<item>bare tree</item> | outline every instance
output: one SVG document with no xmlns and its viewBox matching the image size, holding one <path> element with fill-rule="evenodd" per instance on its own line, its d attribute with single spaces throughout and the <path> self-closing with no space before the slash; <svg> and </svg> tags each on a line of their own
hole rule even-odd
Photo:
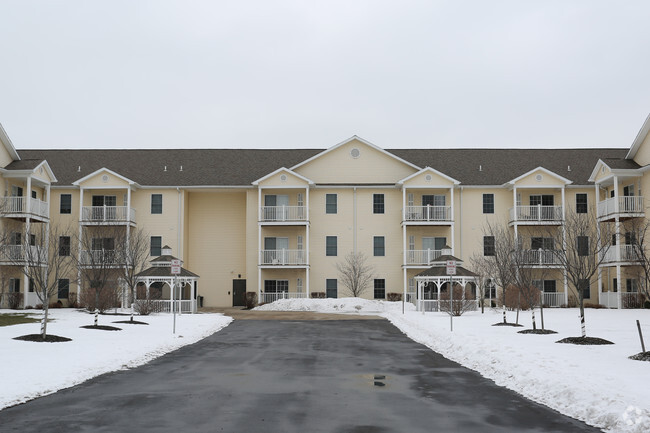
<svg viewBox="0 0 650 433">
<path fill-rule="evenodd" d="M 46 224 L 31 224 L 31 233 L 27 233 L 20 245 L 16 245 L 9 251 L 5 253 L 15 265 L 20 267 L 21 271 L 27 276 L 35 292 L 43 307 L 43 316 L 41 324 L 41 335 L 44 341 L 47 336 L 47 324 L 50 299 L 56 295 L 62 288 L 59 281 L 68 280 L 74 273 L 75 268 L 74 251 L 70 251 L 70 243 L 61 242 L 63 238 L 70 239 L 70 230 L 57 227 L 50 227 Z"/>
<path fill-rule="evenodd" d="M 543 281 L 550 270 L 549 266 L 555 253 L 551 250 L 524 250 L 522 242 L 517 242 L 515 251 L 512 256 L 512 262 L 514 269 L 514 286 L 517 287 L 519 299 L 523 298 L 526 305 L 531 308 L 532 316 L 532 324 L 533 330 L 537 329 L 535 314 L 535 308 L 539 305 L 542 318 L 542 329 L 544 328 L 543 321 L 543 303 L 541 297 L 541 289 L 535 282 L 540 280 Z M 519 302 L 518 309 L 521 307 L 521 302 Z"/>
<path fill-rule="evenodd" d="M 481 304 L 481 313 L 484 313 L 484 308 L 486 300 L 486 293 L 488 290 L 492 290 L 494 284 L 490 273 L 492 269 L 490 261 L 490 258 L 476 253 L 471 256 L 469 261 L 471 269 L 477 276 L 477 290 L 480 290 L 480 295 L 479 299 Z"/>
<path fill-rule="evenodd" d="M 116 249 L 122 253 L 125 262 L 123 266 L 119 268 L 119 277 L 124 283 L 128 291 L 128 304 L 132 305 L 134 301 L 138 282 L 136 275 L 148 268 L 150 257 L 150 239 L 148 234 L 142 230 L 137 228 L 132 228 L 127 239 L 126 233 L 116 240 Z"/>
<path fill-rule="evenodd" d="M 460 316 L 464 313 L 470 311 L 474 311 L 476 300 L 468 296 L 467 289 L 458 283 L 453 283 L 453 298 L 449 299 L 452 294 L 450 284 L 448 284 L 448 289 L 441 294 L 439 304 L 440 311 L 455 316 Z"/>
<path fill-rule="evenodd" d="M 367 264 L 367 260 L 364 254 L 351 252 L 345 256 L 344 260 L 336 264 L 342 286 L 346 288 L 346 294 L 352 297 L 359 297 L 363 295 L 370 286 L 372 280 L 373 268 Z"/>
<path fill-rule="evenodd" d="M 565 273 L 569 283 L 569 287 L 578 299 L 580 312 L 581 330 L 582 337 L 586 337 L 586 329 L 584 311 L 584 290 L 596 280 L 600 265 L 604 262 L 606 253 L 611 246 L 611 224 L 604 224 L 599 227 L 595 212 L 579 213 L 572 209 L 567 209 L 563 230 L 554 232 L 548 231 L 549 235 L 555 235 L 555 243 L 563 247 L 555 250 L 556 262 L 560 264 Z"/>
<path fill-rule="evenodd" d="M 631 245 L 632 251 L 628 253 L 632 257 L 626 257 L 630 261 L 634 261 L 637 266 L 633 267 L 628 273 L 633 274 L 636 278 L 638 291 L 641 299 L 635 300 L 634 304 L 638 304 L 642 305 L 644 300 L 650 300 L 650 222 L 644 218 L 635 218 L 627 221 L 622 225 L 626 233 L 626 244 Z"/>
<path fill-rule="evenodd" d="M 85 285 L 91 296 L 85 296 L 86 306 L 95 311 L 94 325 L 98 326 L 98 314 L 111 307 L 117 302 L 117 280 L 120 275 L 120 270 L 125 264 L 124 251 L 115 247 L 119 245 L 119 239 L 122 239 L 124 228 L 116 226 L 103 226 L 99 227 L 89 227 L 83 230 L 81 236 L 78 240 L 80 246 L 80 250 L 77 256 L 77 263 L 81 279 L 80 284 Z"/>
<path fill-rule="evenodd" d="M 507 323 L 506 318 L 506 289 L 515 283 L 515 269 L 512 259 L 512 255 L 516 248 L 516 242 L 513 233 L 504 225 L 494 224 L 488 222 L 484 227 L 483 232 L 484 236 L 493 238 L 493 246 L 485 257 L 483 272 L 490 276 L 491 280 L 498 286 L 502 288 L 503 323 Z"/>
</svg>

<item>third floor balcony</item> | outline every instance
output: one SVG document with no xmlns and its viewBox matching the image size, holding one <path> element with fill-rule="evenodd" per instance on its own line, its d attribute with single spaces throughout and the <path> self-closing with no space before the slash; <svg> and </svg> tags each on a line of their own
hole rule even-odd
<svg viewBox="0 0 650 433">
<path fill-rule="evenodd" d="M 604 220 L 612 219 L 618 216 L 622 218 L 626 218 L 641 217 L 645 215 L 644 203 L 643 196 L 621 196 L 619 197 L 614 197 L 598 202 L 597 209 L 597 215 L 599 219 Z"/>
<path fill-rule="evenodd" d="M 562 206 L 552 205 L 536 205 L 520 206 L 522 205 L 510 208 L 509 223 L 526 224 L 551 225 L 561 224 L 563 220 L 563 211 Z"/>
<path fill-rule="evenodd" d="M 135 209 L 124 206 L 85 206 L 82 208 L 81 223 L 83 225 L 119 225 L 124 224 L 135 225 L 136 219 L 136 213 Z"/>
<path fill-rule="evenodd" d="M 263 206 L 260 208 L 259 221 L 263 223 L 276 224 L 307 224 L 307 211 L 306 206 L 296 206 L 282 205 L 280 206 Z"/>
<path fill-rule="evenodd" d="M 10 218 L 24 219 L 28 217 L 38 220 L 47 220 L 49 217 L 49 203 L 43 201 L 35 198 L 21 196 L 11 197 L 0 197 L 0 211 L 3 216 Z"/>
<path fill-rule="evenodd" d="M 448 224 L 452 222 L 452 213 L 451 206 L 442 206 L 426 205 L 424 206 L 406 206 L 404 209 L 404 223 L 409 224 L 419 224 L 423 225 L 430 224 Z"/>
</svg>

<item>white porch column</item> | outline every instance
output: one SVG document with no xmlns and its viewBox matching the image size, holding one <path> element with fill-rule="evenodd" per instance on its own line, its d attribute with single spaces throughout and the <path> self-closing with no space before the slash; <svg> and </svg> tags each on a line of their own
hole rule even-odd
<svg viewBox="0 0 650 433">
<path fill-rule="evenodd" d="M 514 234 L 515 242 L 519 241 L 518 240 L 518 227 L 517 223 L 518 219 L 517 198 L 517 190 L 516 186 L 513 186 L 513 208 Z"/>
<path fill-rule="evenodd" d="M 263 217 L 262 210 L 262 188 L 260 185 L 258 188 L 258 207 L 257 211 L 258 215 L 258 242 L 257 259 L 258 267 L 257 265 L 258 273 L 258 286 L 257 290 L 258 298 L 258 302 L 262 301 L 261 300 L 261 277 L 262 270 L 260 266 L 261 264 L 262 238 L 262 225 L 261 221 Z"/>
<path fill-rule="evenodd" d="M 197 311 L 197 303 L 196 294 L 195 281 L 191 281 L 190 283 L 191 287 L 191 296 L 190 298 L 192 302 L 192 313 L 196 313 Z"/>
<path fill-rule="evenodd" d="M 80 186 L 79 203 L 79 217 L 78 221 L 79 226 L 78 237 L 78 245 L 77 254 L 82 255 L 81 251 L 82 243 L 82 234 L 83 227 L 81 224 L 83 213 L 83 202 L 84 188 Z M 81 276 L 81 269 L 82 268 L 78 267 L 77 272 L 77 282 L 78 280 L 77 289 L 77 301 L 80 301 L 81 297 L 81 289 L 82 285 Z M 149 292 L 147 286 L 147 297 Z"/>
<path fill-rule="evenodd" d="M 450 214 L 451 220 L 451 243 L 452 255 L 455 255 L 455 234 L 454 213 L 454 192 L 453 187 L 454 186 L 450 187 L 450 192 L 451 200 L 450 198 L 451 210 Z"/>
<path fill-rule="evenodd" d="M 599 184 L 595 183 L 595 209 L 596 215 L 598 218 L 598 209 L 600 189 L 599 188 Z M 598 290 L 599 298 L 598 302 L 600 302 L 601 295 L 602 291 L 602 269 L 599 265 L 598 272 Z M 597 237 L 598 241 L 602 242 L 601 235 L 600 223 L 597 219 L 596 221 Z M 605 252 L 600 253 L 605 255 Z M 611 242 L 608 239 L 607 242 Z M 600 256 L 598 259 L 601 260 Z"/>
<path fill-rule="evenodd" d="M 406 302 L 407 298 L 407 269 L 405 268 L 403 268 L 403 302 Z"/>
</svg>

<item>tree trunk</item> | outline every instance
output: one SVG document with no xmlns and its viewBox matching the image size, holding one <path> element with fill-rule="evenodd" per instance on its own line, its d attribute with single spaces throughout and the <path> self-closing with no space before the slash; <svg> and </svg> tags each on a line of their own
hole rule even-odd
<svg viewBox="0 0 650 433">
<path fill-rule="evenodd" d="M 98 307 L 99 303 L 99 293 L 98 289 L 95 289 L 95 309 L 94 326 L 98 326 L 98 315 L 99 311 Z"/>
<path fill-rule="evenodd" d="M 534 308 L 530 309 L 532 310 L 532 320 L 533 330 L 534 330 L 538 329 L 536 327 L 535 315 Z"/>
<path fill-rule="evenodd" d="M 519 292 L 518 295 L 518 299 L 516 315 L 516 324 L 518 325 L 519 316 L 521 300 L 521 292 Z"/>
<path fill-rule="evenodd" d="M 543 330 L 545 329 L 544 322 L 544 317 L 543 310 L 544 312 L 543 305 L 543 301 L 540 306 L 541 324 L 541 329 Z"/>
<path fill-rule="evenodd" d="M 49 306 L 47 303 L 44 303 L 43 308 L 43 316 L 41 324 L 41 336 L 43 340 L 45 340 L 47 335 L 46 328 L 47 330 L 47 322 L 48 318 Z"/>
<path fill-rule="evenodd" d="M 581 334 L 583 338 L 586 337 L 586 327 L 585 322 L 584 307 L 582 299 L 580 301 L 580 312 L 581 330 Z"/>
</svg>

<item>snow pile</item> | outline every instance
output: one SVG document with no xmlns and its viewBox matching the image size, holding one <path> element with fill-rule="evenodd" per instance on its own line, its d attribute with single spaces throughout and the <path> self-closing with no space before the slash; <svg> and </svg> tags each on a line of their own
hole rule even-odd
<svg viewBox="0 0 650 433">
<path fill-rule="evenodd" d="M 646 380 L 650 375 L 650 362 L 628 360 L 628 356 L 642 352 L 636 327 L 636 320 L 640 319 L 646 338 L 650 335 L 650 310 L 586 310 L 586 322 L 588 335 L 613 341 L 615 345 L 581 346 L 554 343 L 562 338 L 580 336 L 578 309 L 544 309 L 545 328 L 559 332 L 551 335 L 518 334 L 517 331 L 531 327 L 530 312 L 521 312 L 520 321 L 526 328 L 498 327 L 490 325 L 502 321 L 502 311 L 486 310 L 485 315 L 475 311 L 453 319 L 453 332 L 450 332 L 450 317 L 443 313 L 416 313 L 412 306 L 402 315 L 401 304 L 348 298 L 327 300 L 298 299 L 267 304 L 259 309 L 314 311 L 328 313 L 357 311 L 363 314 L 380 314 L 388 319 L 412 339 L 506 387 L 562 413 L 612 432 L 637 433 L 650 431 L 650 394 Z M 508 312 L 508 321 L 515 321 L 515 312 Z M 540 326 L 540 316 L 537 310 L 537 325 Z"/>
<path fill-rule="evenodd" d="M 392 312 L 402 312 L 402 302 L 390 302 L 379 300 L 370 300 L 358 298 L 328 298 L 326 299 L 286 299 L 263 305 L 255 308 L 255 310 L 264 311 L 306 311 L 326 313 L 337 313 L 352 314 L 356 313 L 365 315 Z M 415 306 L 410 303 L 404 303 L 406 311 L 415 311 Z"/>
<path fill-rule="evenodd" d="M 120 320 L 128 320 L 128 316 L 100 316 L 99 324 L 119 327 L 122 331 L 108 331 L 80 328 L 80 326 L 93 324 L 93 315 L 71 309 L 50 309 L 50 317 L 53 321 L 48 323 L 48 334 L 72 338 L 69 342 L 51 343 L 33 342 L 13 340 L 14 337 L 40 332 L 40 323 L 33 323 L 0 327 L 0 352 L 16 360 L 9 374 L 0 375 L 0 409 L 30 400 L 78 384 L 103 373 L 135 367 L 188 344 L 194 343 L 220 330 L 231 322 L 232 318 L 217 314 L 180 315 L 176 317 L 176 334 L 172 334 L 173 324 L 173 315 L 155 315 L 136 318 L 150 325 L 111 323 Z M 12 310 L 0 310 L 0 313 L 17 313 Z M 39 312 L 34 315 L 40 318 Z"/>
</svg>

